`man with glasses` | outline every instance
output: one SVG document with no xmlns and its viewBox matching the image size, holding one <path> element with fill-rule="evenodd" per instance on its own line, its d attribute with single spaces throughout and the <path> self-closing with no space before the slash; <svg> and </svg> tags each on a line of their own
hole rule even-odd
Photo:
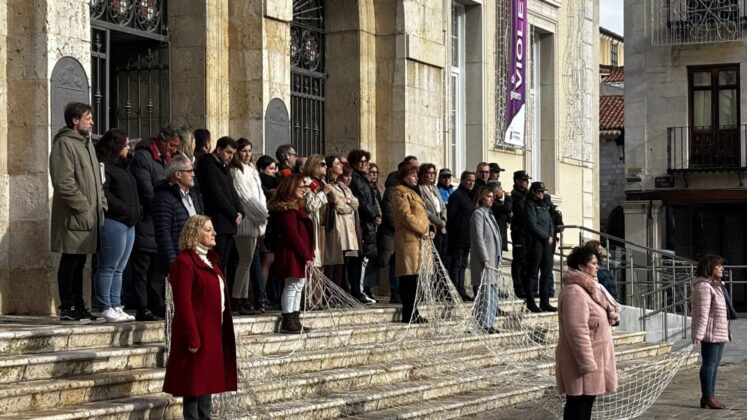
<svg viewBox="0 0 747 420">
<path fill-rule="evenodd" d="M 490 177 L 490 168 L 488 163 L 484 162 L 481 162 L 477 164 L 475 175 L 476 173 L 476 178 L 474 188 L 475 191 L 479 191 L 481 187 L 486 187 L 488 181 Z"/>
<path fill-rule="evenodd" d="M 171 264 L 176 258 L 179 253 L 178 242 L 181 231 L 189 218 L 197 214 L 204 214 L 204 207 L 201 197 L 194 188 L 195 175 L 192 163 L 186 156 L 179 154 L 170 161 L 165 170 L 167 179 L 155 187 L 155 195 L 152 202 L 152 209 L 155 234 L 158 250 L 158 271 L 164 275 L 168 274 Z"/>
<path fill-rule="evenodd" d="M 373 261 L 377 256 L 377 249 L 376 230 L 381 221 L 374 194 L 367 177 L 369 169 L 370 152 L 359 149 L 355 149 L 348 153 L 348 161 L 353 170 L 350 189 L 359 202 L 358 210 L 361 228 L 361 256 L 352 258 L 348 267 L 348 279 L 353 297 L 365 304 L 371 304 L 377 302 L 364 293 L 362 281 L 364 262 Z"/>
<path fill-rule="evenodd" d="M 173 152 L 178 149 L 181 142 L 177 130 L 170 125 L 165 125 L 156 137 L 140 141 L 136 146 L 132 161 L 129 168 L 137 183 L 139 200 L 143 210 L 143 218 L 136 226 L 136 236 L 133 250 L 130 259 L 134 288 L 138 307 L 136 317 L 137 321 L 150 321 L 163 319 L 165 314 L 164 305 L 164 286 L 163 276 L 157 271 L 157 247 L 152 216 L 152 201 L 155 194 L 155 187 L 166 179 L 165 168 L 172 158 Z"/>
<path fill-rule="evenodd" d="M 289 144 L 280 145 L 276 150 L 276 156 L 278 165 L 277 176 L 280 178 L 288 176 L 298 172 L 296 169 L 298 156 L 295 148 Z"/>
</svg>

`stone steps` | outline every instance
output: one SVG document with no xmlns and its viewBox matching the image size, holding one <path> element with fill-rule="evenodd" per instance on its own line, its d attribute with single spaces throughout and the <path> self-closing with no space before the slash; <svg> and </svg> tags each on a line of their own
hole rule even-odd
<svg viewBox="0 0 747 420">
<path fill-rule="evenodd" d="M 72 376 L 110 372 L 121 370 L 148 368 L 154 368 L 163 366 L 164 347 L 160 345 L 151 346 L 95 349 L 63 352 L 6 356 L 0 356 L 0 384 L 7 384 L 38 380 L 45 380 Z"/>
<path fill-rule="evenodd" d="M 495 375 L 484 371 L 491 371 L 497 360 L 483 348 L 483 354 L 477 354 L 473 351 L 454 354 L 447 360 L 439 360 L 426 364 L 411 365 L 407 364 L 395 365 L 390 364 L 364 365 L 307 372 L 254 384 L 253 392 L 259 402 L 268 405 L 277 404 L 284 405 L 282 401 L 338 393 L 346 393 L 351 390 L 368 389 L 372 386 L 397 388 L 399 384 L 411 382 L 411 378 L 428 377 L 429 385 L 443 391 L 453 373 L 455 369 L 477 372 L 472 379 L 479 382 Z M 25 412 L 34 411 L 33 416 L 38 417 L 54 416 L 65 407 L 83 405 L 79 411 L 64 409 L 70 415 L 80 415 L 91 407 L 85 406 L 92 402 L 120 398 L 128 398 L 160 392 L 165 371 L 161 369 L 133 369 L 126 372 L 107 373 L 53 380 L 24 382 L 4 387 L 0 392 L 0 411 L 15 414 L 1 418 L 12 418 L 16 414 L 33 415 Z M 523 347 L 504 351 L 503 355 L 510 356 L 518 361 L 540 356 L 549 357 L 553 350 L 536 346 L 532 348 Z M 619 353 L 631 357 L 652 354 L 657 346 L 640 343 L 621 346 Z M 640 335 L 620 334 L 618 345 L 631 340 L 638 340 Z M 476 386 L 462 375 L 462 384 L 454 390 L 459 391 L 464 386 Z M 384 401 L 376 405 L 396 403 L 384 392 Z M 350 403 L 343 399 L 336 409 L 344 408 Z M 156 406 L 145 404 L 137 408 L 150 410 Z M 283 418 L 286 414 L 283 407 L 278 415 Z M 308 415 L 315 417 L 323 413 L 313 412 Z M 165 404 L 157 406 L 161 411 Z"/>
</svg>

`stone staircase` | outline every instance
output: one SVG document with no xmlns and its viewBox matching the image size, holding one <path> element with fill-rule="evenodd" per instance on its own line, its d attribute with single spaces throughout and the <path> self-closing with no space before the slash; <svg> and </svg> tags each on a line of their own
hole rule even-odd
<svg viewBox="0 0 747 420">
<path fill-rule="evenodd" d="M 471 336 L 423 342 L 422 346 L 437 347 L 439 352 L 451 355 L 448 362 L 435 358 L 418 364 L 398 363 L 401 359 L 414 360 L 423 349 L 415 345 L 398 352 L 372 345 L 402 335 L 407 326 L 396 322 L 400 316 L 399 308 L 380 304 L 368 309 L 344 313 L 316 313 L 304 323 L 315 331 L 300 336 L 275 334 L 280 319 L 277 314 L 235 318 L 235 330 L 242 343 L 239 363 L 244 375 L 253 381 L 253 397 L 272 418 L 318 419 L 351 416 L 366 418 L 453 418 L 513 405 L 540 397 L 547 389 L 544 385 L 491 386 L 512 371 L 494 367 L 495 358 L 487 352 L 480 338 Z M 0 419 L 108 419 L 181 418 L 181 400 L 160 392 L 164 374 L 164 327 L 160 322 L 69 326 L 47 318 L 1 316 L 0 321 L 0 413 Z M 645 333 L 618 332 L 614 334 L 618 363 L 622 364 L 671 351 L 668 343 L 645 343 Z M 519 360 L 552 355 L 553 349 L 540 346 L 512 347 L 510 343 L 519 333 L 504 333 L 487 336 L 489 341 L 506 347 L 505 354 Z M 557 334 L 555 314 L 530 314 L 530 321 L 546 328 L 549 334 Z M 552 372 L 553 363 L 543 361 L 536 369 Z M 425 333 L 426 325 L 415 325 L 413 334 Z M 500 329 L 506 319 L 499 317 L 495 326 Z M 503 308 L 521 303 L 502 302 Z M 271 378 L 283 377 L 282 383 Z"/>
</svg>

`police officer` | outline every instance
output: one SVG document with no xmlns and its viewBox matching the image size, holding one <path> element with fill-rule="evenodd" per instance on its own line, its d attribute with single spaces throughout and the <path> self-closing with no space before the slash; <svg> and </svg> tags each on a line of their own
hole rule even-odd
<svg viewBox="0 0 747 420">
<path fill-rule="evenodd" d="M 528 252 L 527 259 L 527 275 L 525 276 L 524 289 L 528 309 L 533 312 L 556 312 L 557 308 L 550 305 L 549 301 L 550 293 L 549 289 L 553 280 L 553 249 L 555 229 L 548 205 L 544 202 L 545 186 L 543 182 L 532 182 L 525 204 L 525 226 L 529 235 L 526 243 Z M 539 284 L 540 308 L 537 307 L 532 294 L 531 285 L 537 282 L 539 273 Z"/>
<path fill-rule="evenodd" d="M 525 170 L 520 170 L 513 173 L 514 187 L 511 193 L 512 213 L 511 222 L 512 256 L 511 272 L 513 281 L 514 291 L 517 297 L 522 298 L 526 297 L 523 287 L 527 254 L 527 249 L 525 243 L 527 235 L 524 226 L 524 212 L 525 200 L 528 190 L 530 177 Z"/>
</svg>

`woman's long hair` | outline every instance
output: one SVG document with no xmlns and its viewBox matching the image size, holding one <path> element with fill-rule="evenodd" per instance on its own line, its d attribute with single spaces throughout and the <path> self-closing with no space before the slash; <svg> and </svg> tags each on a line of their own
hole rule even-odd
<svg viewBox="0 0 747 420">
<path fill-rule="evenodd" d="M 430 163 L 424 163 L 419 166 L 418 175 L 418 184 L 420 185 L 424 185 L 426 181 L 426 174 L 428 170 L 433 169 L 433 171 L 436 171 L 436 167 L 434 164 Z M 436 180 L 434 176 L 434 185 Z"/>
<path fill-rule="evenodd" d="M 118 164 L 122 159 L 119 155 L 121 151 L 126 145 L 128 139 L 128 135 L 124 130 L 117 128 L 113 128 L 109 130 L 96 142 L 95 147 L 96 155 L 99 162 L 111 164 Z"/>
<path fill-rule="evenodd" d="M 292 201 L 301 201 L 295 195 L 295 191 L 301 186 L 303 185 L 303 180 L 304 176 L 300 174 L 294 174 L 294 175 L 283 177 L 280 184 L 273 194 L 273 195 L 268 202 L 268 207 L 272 207 L 280 203 Z"/>
<path fill-rule="evenodd" d="M 303 176 L 309 177 L 317 179 L 319 178 L 315 173 L 318 168 L 323 161 L 326 165 L 325 159 L 322 155 L 318 154 L 311 154 L 307 159 L 304 164 L 301 172 Z"/>
<path fill-rule="evenodd" d="M 240 157 L 240 151 L 247 147 L 251 147 L 253 152 L 253 145 L 248 139 L 244 138 L 239 138 L 237 141 L 237 146 L 236 151 L 232 159 L 228 164 L 229 168 L 233 168 L 237 169 L 243 173 L 244 165 Z"/>
<path fill-rule="evenodd" d="M 702 257 L 698 263 L 696 270 L 696 276 L 701 277 L 711 278 L 713 275 L 716 266 L 723 265 L 724 261 L 723 257 L 715 254 L 707 254 Z"/>
</svg>

